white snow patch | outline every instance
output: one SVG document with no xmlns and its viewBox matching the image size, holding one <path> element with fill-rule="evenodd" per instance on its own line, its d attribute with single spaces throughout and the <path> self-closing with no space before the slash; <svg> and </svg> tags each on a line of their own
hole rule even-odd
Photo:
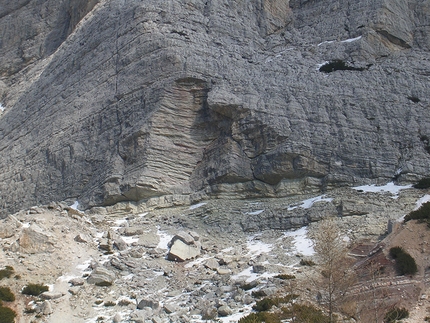
<svg viewBox="0 0 430 323">
<path fill-rule="evenodd" d="M 184 267 L 186 268 L 190 268 L 194 266 L 195 265 L 200 265 L 200 264 L 213 257 L 200 257 L 186 264 L 185 265 Z"/>
<path fill-rule="evenodd" d="M 329 63 L 330 62 L 326 61 L 320 64 L 317 64 L 317 66 L 316 70 L 319 71 L 320 68 L 325 65 Z"/>
<path fill-rule="evenodd" d="M 252 212 L 248 212 L 245 214 L 252 215 L 257 215 L 262 213 L 263 212 L 265 211 L 263 210 L 257 210 Z"/>
<path fill-rule="evenodd" d="M 325 195 L 320 195 L 322 196 L 319 196 L 302 201 L 303 202 L 299 205 L 293 206 L 288 208 L 289 211 L 295 209 L 299 207 L 302 208 L 307 209 L 313 206 L 314 203 L 326 201 L 326 202 L 330 202 L 334 199 L 330 198 L 324 198 Z"/>
<path fill-rule="evenodd" d="M 24 228 L 29 228 L 30 227 L 30 223 L 26 222 L 28 223 L 23 223 L 22 226 Z"/>
<path fill-rule="evenodd" d="M 318 47 L 324 44 L 328 44 L 336 42 L 333 40 L 331 41 L 324 41 L 320 43 L 317 45 Z"/>
<path fill-rule="evenodd" d="M 347 39 L 340 42 L 344 43 L 348 43 L 356 41 L 362 38 L 362 36 L 358 36 L 358 37 Z"/>
<path fill-rule="evenodd" d="M 130 280 L 136 275 L 132 274 L 130 274 L 122 277 L 124 278 L 122 279 L 126 280 Z"/>
<path fill-rule="evenodd" d="M 430 195 L 427 194 L 425 195 L 418 200 L 417 199 L 416 205 L 414 210 L 418 210 L 423 204 L 430 201 Z"/>
<path fill-rule="evenodd" d="M 146 212 L 138 214 L 139 217 L 145 217 L 148 213 L 149 212 Z"/>
<path fill-rule="evenodd" d="M 257 279 L 262 278 L 269 278 L 278 275 L 278 273 L 268 273 L 266 272 L 261 274 L 255 273 L 253 272 L 253 268 L 252 266 L 235 275 L 233 275 L 232 274 L 231 279 L 236 280 L 243 279 L 241 278 L 247 277 L 246 282 L 251 282 Z"/>
<path fill-rule="evenodd" d="M 189 209 L 192 210 L 196 209 L 207 204 L 208 203 L 203 202 L 201 203 L 195 204 L 190 206 Z"/>
<path fill-rule="evenodd" d="M 247 243 L 247 247 L 249 251 L 247 255 L 251 257 L 255 257 L 263 253 L 268 253 L 273 249 L 273 245 L 272 244 L 268 244 L 258 240 L 252 240 L 256 237 L 254 236 L 248 239 Z"/>
<path fill-rule="evenodd" d="M 227 247 L 229 248 L 222 249 L 221 252 L 226 253 L 233 251 L 235 249 L 232 247 Z"/>
<path fill-rule="evenodd" d="M 128 244 L 132 244 L 132 243 L 140 241 L 139 240 L 139 238 L 138 237 L 122 236 L 121 238 Z"/>
<path fill-rule="evenodd" d="M 77 200 L 69 207 L 75 210 L 78 210 L 79 206 L 79 202 Z"/>
<path fill-rule="evenodd" d="M 315 252 L 313 248 L 313 244 L 312 240 L 308 238 L 308 227 L 305 226 L 297 230 L 286 232 L 284 234 L 285 237 L 293 237 L 294 239 L 293 241 L 295 252 L 303 255 L 306 256 L 311 256 L 315 254 Z"/>
<path fill-rule="evenodd" d="M 85 271 L 87 268 L 88 270 L 88 268 L 91 263 L 91 259 L 88 259 L 88 260 L 83 263 L 84 264 L 78 265 L 77 264 L 76 268 L 82 271 Z"/>
<path fill-rule="evenodd" d="M 164 249 L 168 249 L 168 244 L 171 240 L 174 237 L 166 232 L 162 231 L 160 231 L 158 227 L 157 229 L 157 235 L 159 236 L 160 240 L 160 241 L 157 246 L 157 248 Z"/>
<path fill-rule="evenodd" d="M 0 112 L 2 112 L 6 109 L 5 108 L 0 102 Z"/>
<path fill-rule="evenodd" d="M 342 43 L 348 43 L 356 41 L 362 38 L 362 36 L 358 36 L 358 37 L 348 39 L 340 41 Z M 318 47 L 324 44 L 329 44 L 337 42 L 334 40 L 330 40 L 332 41 L 324 41 L 320 43 L 317 45 Z"/>
<path fill-rule="evenodd" d="M 412 185 L 408 185 L 402 186 L 396 185 L 392 182 L 390 182 L 383 186 L 377 186 L 374 184 L 355 187 L 351 188 L 358 191 L 359 190 L 365 192 L 374 192 L 372 193 L 388 192 L 395 196 L 393 198 L 397 198 L 398 193 L 399 195 L 400 190 L 412 188 Z"/>
<path fill-rule="evenodd" d="M 162 276 L 166 273 L 163 271 L 159 272 L 161 271 L 155 271 L 154 269 L 153 274 L 154 272 L 155 276 Z"/>
<path fill-rule="evenodd" d="M 75 278 L 79 278 L 81 276 L 73 275 L 63 275 L 59 277 L 58 276 L 57 281 L 66 282 L 68 282 L 73 279 Z"/>
<path fill-rule="evenodd" d="M 223 323 L 235 323 L 239 321 L 242 318 L 248 315 L 252 312 L 252 308 L 251 305 L 248 305 L 241 309 L 241 312 L 237 313 L 232 313 L 234 314 L 224 317 L 222 317 L 218 318 L 219 321 Z"/>
<path fill-rule="evenodd" d="M 114 223 L 119 227 L 123 224 L 127 223 L 127 219 L 124 218 L 124 219 L 115 220 Z"/>
</svg>

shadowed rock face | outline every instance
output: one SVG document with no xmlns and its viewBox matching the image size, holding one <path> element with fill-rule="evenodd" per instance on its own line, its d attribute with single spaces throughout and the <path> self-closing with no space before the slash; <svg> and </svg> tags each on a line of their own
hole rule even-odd
<svg viewBox="0 0 430 323">
<path fill-rule="evenodd" d="M 429 101 L 429 6 L 425 0 L 405 1 L 289 1 L 266 0 L 238 1 L 167 1 L 107 0 L 100 3 L 68 0 L 49 5 L 50 1 L 23 1 L 1 6 L 0 26 L 6 27 L 0 50 L 6 53 L 1 59 L 2 80 L 0 90 L 5 111 L 0 119 L 0 205 L 6 213 L 23 207 L 54 200 L 77 199 L 85 206 L 112 204 L 124 200 L 136 201 L 162 195 L 186 195 L 193 200 L 206 196 L 282 196 L 364 181 L 384 181 L 394 178 L 413 180 L 429 174 L 428 138 L 430 134 Z M 344 61 L 357 69 L 324 73 L 317 70 L 322 63 L 334 60 Z M 13 15 L 32 18 L 18 29 L 10 26 Z M 17 47 L 22 48 L 31 59 L 10 52 Z M 49 15 L 32 15 L 49 9 Z M 24 31 L 38 31 L 34 37 Z"/>
</svg>

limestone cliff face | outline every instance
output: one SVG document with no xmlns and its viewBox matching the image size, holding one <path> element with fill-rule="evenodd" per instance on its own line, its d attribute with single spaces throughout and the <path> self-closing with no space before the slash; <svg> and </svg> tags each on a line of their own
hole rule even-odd
<svg viewBox="0 0 430 323">
<path fill-rule="evenodd" d="M 53 200 L 77 199 L 85 206 L 111 204 L 123 200 L 138 200 L 167 195 L 181 195 L 196 199 L 205 196 L 283 196 L 365 181 L 385 181 L 394 177 L 412 181 L 430 173 L 429 137 L 430 49 L 430 8 L 427 0 L 362 0 L 358 1 L 294 0 L 202 1 L 148 0 L 60 1 L 17 1 L 13 6 L 1 0 L 0 24 L 3 36 L 0 50 L 5 53 L 0 60 L 2 104 L 6 109 L 0 119 L 0 206 L 6 211 Z M 342 61 L 349 69 L 325 73 L 318 70 L 322 64 Z"/>
</svg>

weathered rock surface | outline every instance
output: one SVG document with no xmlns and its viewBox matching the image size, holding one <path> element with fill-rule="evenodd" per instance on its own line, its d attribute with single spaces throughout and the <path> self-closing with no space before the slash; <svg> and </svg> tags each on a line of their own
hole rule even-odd
<svg viewBox="0 0 430 323">
<path fill-rule="evenodd" d="M 115 279 L 115 273 L 103 267 L 99 266 L 94 270 L 88 278 L 87 281 L 88 283 L 97 285 L 102 286 L 108 286 L 112 285 Z"/>
<path fill-rule="evenodd" d="M 182 231 L 175 235 L 169 243 L 168 246 L 170 248 L 167 257 L 169 260 L 182 262 L 183 261 L 195 258 L 201 253 L 201 246 L 200 242 L 195 240 L 199 238 L 198 236 L 194 237 L 187 233 Z"/>
<path fill-rule="evenodd" d="M 274 197 L 314 192 L 328 187 L 366 181 L 384 181 L 394 177 L 405 180 L 414 180 L 430 173 L 429 153 L 430 119 L 428 114 L 430 62 L 429 8 L 425 0 L 355 1 L 254 0 L 242 2 L 208 1 L 148 0 L 143 3 L 139 0 L 85 1 L 79 0 L 34 2 L 1 0 L 0 27 L 4 35 L 0 51 L 1 103 L 5 110 L 0 120 L 0 205 L 2 212 L 15 211 L 23 207 L 68 199 L 78 199 L 82 207 L 113 204 L 123 200 L 136 201 L 153 198 L 152 202 L 163 205 L 185 204 L 210 196 Z M 353 68 L 326 73 L 318 72 L 318 65 L 340 59 Z"/>
</svg>

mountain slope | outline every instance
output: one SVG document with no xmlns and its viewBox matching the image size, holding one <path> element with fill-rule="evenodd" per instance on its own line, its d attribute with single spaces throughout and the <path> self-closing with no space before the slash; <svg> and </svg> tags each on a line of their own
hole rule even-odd
<svg viewBox="0 0 430 323">
<path fill-rule="evenodd" d="M 45 50 L 24 64 L 9 54 L 2 63 L 3 77 L 3 105 L 6 109 L 0 120 L 0 204 L 4 212 L 15 211 L 23 207 L 53 201 L 78 199 L 83 207 L 112 204 L 124 200 L 139 200 L 163 196 L 187 203 L 208 196 L 283 196 L 321 190 L 354 182 L 385 181 L 392 178 L 409 181 L 429 174 L 429 152 L 430 120 L 428 114 L 430 64 L 427 57 L 430 44 L 428 25 L 429 9 L 425 1 L 294 1 L 260 0 L 231 2 L 225 1 L 166 1 L 109 0 L 86 5 L 81 1 L 65 1 L 63 5 L 73 9 L 69 19 L 56 19 L 60 26 L 41 32 Z M 347 69 L 326 73 L 317 70 L 324 62 L 344 62 Z M 24 3 L 20 10 L 41 12 L 46 4 L 36 2 Z M 21 32 L 10 45 L 30 49 Z M 62 6 L 49 7 L 58 17 Z M 0 17 L 0 24 L 7 24 L 8 14 Z M 52 35 L 62 29 L 61 35 Z"/>
</svg>

